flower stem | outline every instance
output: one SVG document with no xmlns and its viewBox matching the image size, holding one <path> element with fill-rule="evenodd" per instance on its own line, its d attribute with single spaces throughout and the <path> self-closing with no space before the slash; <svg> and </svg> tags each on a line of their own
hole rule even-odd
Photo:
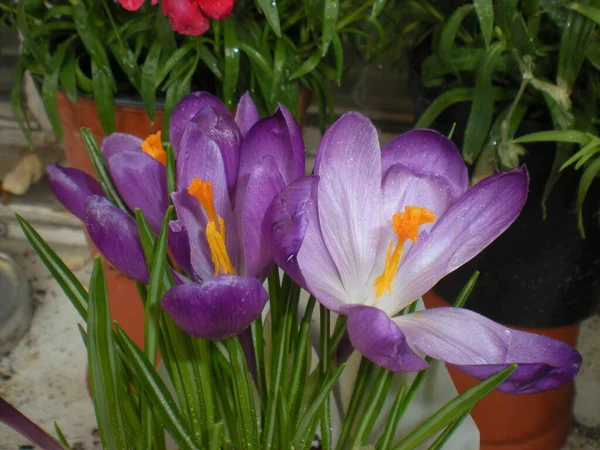
<svg viewBox="0 0 600 450">
<path fill-rule="evenodd" d="M 367 359 L 363 357 L 361 361 L 347 413 L 343 423 L 342 428 L 336 449 L 339 450 L 343 450 L 347 448 L 347 442 L 361 405 L 374 365 Z"/>
<path fill-rule="evenodd" d="M 324 306 L 320 304 L 320 335 L 319 350 L 321 383 L 325 383 L 331 363 L 329 350 L 330 346 L 330 311 Z M 324 402 L 320 416 L 321 432 L 321 449 L 328 450 L 331 448 L 331 427 L 330 404 L 330 399 L 328 395 Z"/>
</svg>

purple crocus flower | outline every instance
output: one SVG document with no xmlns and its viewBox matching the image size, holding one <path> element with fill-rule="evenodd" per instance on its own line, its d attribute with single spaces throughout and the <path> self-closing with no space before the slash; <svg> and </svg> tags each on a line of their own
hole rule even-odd
<svg viewBox="0 0 600 450">
<path fill-rule="evenodd" d="M 148 282 L 148 273 L 135 222 L 125 213 L 106 200 L 100 200 L 105 195 L 99 182 L 81 170 L 51 164 L 47 167 L 46 174 L 53 193 L 64 206 L 86 224 L 89 234 L 96 246 L 113 265 L 129 276 L 144 283 Z M 166 182 L 166 167 L 167 154 L 162 145 L 161 133 L 157 132 L 144 140 L 132 135 L 121 133 L 114 133 L 106 137 L 101 146 L 112 180 L 125 204 L 132 210 L 140 208 L 154 231 L 158 233 L 164 215 L 169 204 Z M 171 122 L 171 130 L 177 141 L 176 150 L 183 131 L 191 121 L 200 125 L 209 137 L 222 144 L 223 152 L 234 152 L 235 174 L 238 166 L 241 134 L 236 122 L 245 130 L 258 120 L 258 112 L 249 95 L 245 94 L 240 101 L 235 121 L 231 117 L 226 107 L 215 97 L 207 93 L 194 93 L 182 100 L 175 109 Z M 187 255 L 189 261 L 189 245 L 186 233 L 173 227 L 170 233 L 169 240 L 175 255 Z M 178 161 L 178 167 L 184 167 L 188 161 Z M 92 196 L 99 196 L 87 205 L 87 199 Z M 226 140 L 228 136 L 233 136 L 233 144 Z M 183 268 L 190 268 L 184 263 L 178 261 Z"/>
<path fill-rule="evenodd" d="M 234 121 L 222 104 L 217 104 L 212 96 L 193 94 L 181 100 L 173 114 L 170 131 L 177 154 L 177 191 L 172 196 L 178 218 L 170 224 L 170 246 L 178 263 L 196 283 L 184 283 L 169 290 L 162 301 L 162 306 L 186 332 L 206 339 L 218 339 L 238 334 L 250 325 L 263 309 L 268 297 L 262 284 L 273 263 L 261 230 L 264 214 L 271 201 L 286 186 L 304 174 L 304 147 L 298 125 L 285 107 L 280 106 L 273 115 L 259 120 L 256 108 L 248 94 L 241 99 Z M 188 122 L 184 127 L 179 120 Z"/>
<path fill-rule="evenodd" d="M 509 329 L 473 312 L 458 308 L 439 308 L 400 316 L 396 315 L 430 289 L 444 276 L 468 261 L 485 248 L 515 220 L 525 202 L 528 188 L 528 173 L 524 167 L 493 175 L 469 189 L 467 170 L 458 151 L 451 140 L 432 130 L 416 130 L 403 134 L 380 149 L 376 130 L 368 119 L 355 112 L 341 117 L 327 132 L 319 147 L 313 176 L 299 178 L 276 197 L 266 214 L 263 229 L 269 239 L 276 262 L 329 309 L 348 316 L 348 333 L 352 345 L 365 356 L 377 364 L 394 371 L 420 371 L 429 365 L 420 357 L 424 354 L 454 365 L 481 380 L 514 363 L 520 365 L 499 389 L 511 393 L 529 393 L 552 389 L 573 378 L 580 368 L 581 356 L 568 345 L 545 337 Z"/>
</svg>

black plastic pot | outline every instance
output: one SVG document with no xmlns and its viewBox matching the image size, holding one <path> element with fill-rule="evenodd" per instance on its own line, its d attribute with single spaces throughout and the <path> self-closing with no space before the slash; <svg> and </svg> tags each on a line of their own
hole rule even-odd
<svg viewBox="0 0 600 450">
<path fill-rule="evenodd" d="M 482 272 L 466 307 L 502 323 L 515 326 L 545 328 L 576 324 L 592 314 L 600 303 L 600 225 L 597 213 L 600 205 L 599 183 L 593 184 L 585 202 L 584 211 L 586 238 L 582 239 L 578 229 L 575 196 L 581 173 L 568 169 L 556 185 L 547 204 L 548 215 L 546 219 L 542 218 L 541 200 L 545 182 L 551 167 L 554 153 L 554 144 L 528 146 L 528 154 L 524 161 L 530 171 L 531 179 L 529 196 L 522 213 L 510 228 L 476 258 L 440 282 L 434 290 L 446 299 L 453 299 L 476 269 Z"/>
</svg>

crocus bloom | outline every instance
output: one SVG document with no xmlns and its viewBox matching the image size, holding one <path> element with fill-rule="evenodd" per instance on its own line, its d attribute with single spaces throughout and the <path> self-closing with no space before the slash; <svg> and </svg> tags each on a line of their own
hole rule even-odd
<svg viewBox="0 0 600 450">
<path fill-rule="evenodd" d="M 273 263 L 261 231 L 263 216 L 272 199 L 286 186 L 304 173 L 304 147 L 298 126 L 287 109 L 281 105 L 272 116 L 258 120 L 258 114 L 249 96 L 243 97 L 234 120 L 222 103 L 207 94 L 197 93 L 188 96 L 181 101 L 173 112 L 170 132 L 176 152 L 178 190 L 172 196 L 178 219 L 171 223 L 171 247 L 179 264 L 197 283 L 184 283 L 169 290 L 162 301 L 162 306 L 184 330 L 191 334 L 208 339 L 218 339 L 239 333 L 258 317 L 266 302 L 267 296 L 262 284 Z"/>
<path fill-rule="evenodd" d="M 380 150 L 376 130 L 368 119 L 355 112 L 341 117 L 327 132 L 319 147 L 313 176 L 300 178 L 278 195 L 267 212 L 263 226 L 271 244 L 276 262 L 329 309 L 348 316 L 348 332 L 352 345 L 373 362 L 394 371 L 417 371 L 428 367 L 420 355 L 425 354 L 454 365 L 482 380 L 514 362 L 520 366 L 499 389 L 510 393 L 528 393 L 552 389 L 574 377 L 580 366 L 581 356 L 566 344 L 541 336 L 508 329 L 473 312 L 458 308 L 442 308 L 395 316 L 403 309 L 434 286 L 440 279 L 472 258 L 488 245 L 514 221 L 526 200 L 529 177 L 524 167 L 485 178 L 469 190 L 467 170 L 453 142 L 432 130 L 415 130 L 400 136 Z"/>
<path fill-rule="evenodd" d="M 91 196 L 105 197 L 99 182 L 80 170 L 51 164 L 47 167 L 46 174 L 52 191 L 60 202 L 81 220 L 85 222 L 90 236 L 98 248 L 113 265 L 129 276 L 141 282 L 148 282 L 148 275 L 145 259 L 139 241 L 136 225 L 132 218 L 106 200 L 101 203 L 99 197 L 88 205 L 85 200 Z M 169 203 L 166 182 L 166 166 L 167 155 L 162 145 L 161 133 L 157 132 L 143 140 L 130 134 L 114 133 L 105 138 L 101 147 L 113 182 L 120 196 L 131 211 L 140 208 L 153 230 L 157 233 Z M 237 172 L 241 135 L 236 123 L 220 100 L 208 93 L 193 93 L 176 108 L 171 120 L 171 130 L 177 138 L 178 145 L 183 130 L 192 119 L 212 138 L 221 145 L 223 156 Z M 236 118 L 244 128 L 251 126 L 258 118 L 258 113 L 249 95 L 245 94 L 240 101 Z M 183 255 L 189 260 L 189 243 L 185 232 L 172 229 L 169 238 L 175 256 Z M 183 169 L 193 162 L 190 158 L 178 162 L 178 166 Z M 191 273 L 190 265 L 178 261 L 182 267 Z M 88 212 L 102 210 L 104 214 L 88 214 Z M 195 108 L 192 115 L 185 114 L 191 107 Z M 229 154 L 233 154 L 233 160 L 227 159 Z M 200 120 L 196 115 L 205 119 Z"/>
</svg>

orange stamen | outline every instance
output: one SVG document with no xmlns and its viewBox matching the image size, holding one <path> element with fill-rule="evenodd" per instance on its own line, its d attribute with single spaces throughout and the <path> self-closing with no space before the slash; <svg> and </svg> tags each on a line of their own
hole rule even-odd
<svg viewBox="0 0 600 450">
<path fill-rule="evenodd" d="M 204 181 L 199 178 L 193 178 L 191 183 L 187 189 L 188 193 L 200 201 L 209 219 L 209 221 L 216 222 L 217 216 L 214 206 L 212 186 L 212 183 L 208 181 Z"/>
<path fill-rule="evenodd" d="M 189 194 L 199 200 L 209 220 L 205 230 L 207 242 L 211 252 L 211 256 L 214 266 L 216 276 L 220 273 L 234 274 L 234 270 L 226 246 L 226 232 L 225 223 L 222 217 L 218 216 L 215 210 L 212 187 L 212 183 L 195 177 L 187 190 Z"/>
<path fill-rule="evenodd" d="M 383 272 L 376 279 L 373 286 L 376 288 L 376 297 L 380 297 L 386 290 L 390 293 L 395 276 L 399 267 L 405 243 L 409 239 L 416 243 L 418 239 L 419 231 L 419 227 L 425 224 L 434 222 L 436 218 L 435 214 L 426 208 L 411 206 L 406 206 L 404 212 L 400 212 L 393 215 L 392 220 L 394 231 L 397 236 L 397 241 L 394 247 L 394 241 L 390 242 L 386 256 L 385 266 Z"/>
<path fill-rule="evenodd" d="M 158 131 L 157 133 L 149 135 L 143 142 L 141 145 L 142 150 L 147 154 L 164 165 L 166 166 L 167 160 L 167 154 L 162 145 L 161 135 L 161 131 Z"/>
</svg>

